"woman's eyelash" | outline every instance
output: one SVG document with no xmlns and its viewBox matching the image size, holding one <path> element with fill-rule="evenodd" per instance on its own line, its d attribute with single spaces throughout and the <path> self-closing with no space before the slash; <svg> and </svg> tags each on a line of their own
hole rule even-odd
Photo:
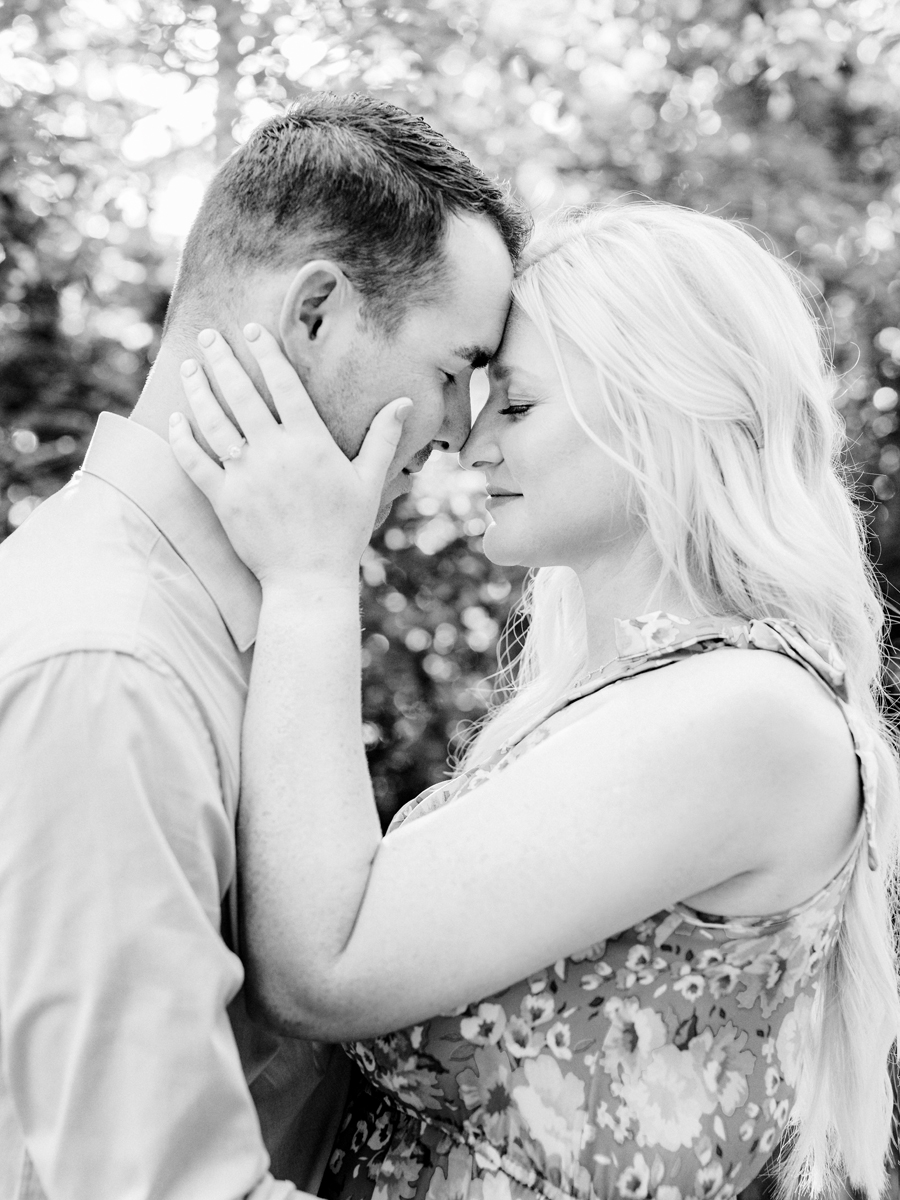
<svg viewBox="0 0 900 1200">
<path fill-rule="evenodd" d="M 519 416 L 523 415 L 533 407 L 529 404 L 521 404 L 511 403 L 499 411 L 500 415 Z"/>
<path fill-rule="evenodd" d="M 456 381 L 456 376 L 448 372 L 444 371 L 443 373 L 448 384 L 454 384 Z"/>
</svg>

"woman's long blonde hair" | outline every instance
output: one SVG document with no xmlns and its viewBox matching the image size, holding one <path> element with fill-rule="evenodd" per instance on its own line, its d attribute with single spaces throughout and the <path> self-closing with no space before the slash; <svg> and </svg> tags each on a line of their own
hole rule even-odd
<svg viewBox="0 0 900 1200">
<path fill-rule="evenodd" d="M 535 323 L 553 352 L 574 414 L 593 441 L 590 405 L 599 404 L 621 434 L 621 452 L 602 447 L 631 473 L 632 496 L 661 562 L 660 583 L 676 582 L 698 613 L 785 618 L 836 645 L 847 664 L 851 702 L 875 735 L 878 764 L 876 834 L 882 866 L 876 874 L 862 865 L 855 871 L 838 948 L 820 986 L 795 1099 L 794 1127 L 780 1175 L 784 1193 L 832 1191 L 845 1177 L 874 1200 L 883 1190 L 893 1107 L 887 1060 L 900 1030 L 900 1014 L 891 910 L 896 888 L 900 798 L 893 737 L 880 714 L 884 612 L 865 550 L 863 523 L 842 472 L 843 428 L 834 406 L 835 382 L 822 350 L 821 330 L 791 269 L 732 222 L 666 205 L 627 203 L 559 219 L 537 235 L 513 288 L 513 303 Z M 508 665 L 502 697 L 469 747 L 464 765 L 481 762 L 561 699 L 587 667 L 584 607 L 577 577 L 568 567 L 551 567 L 533 574 L 522 603 L 530 626 L 520 651 Z M 575 399 L 568 386 L 559 341 L 571 343 L 597 367 L 597 397 Z"/>
</svg>

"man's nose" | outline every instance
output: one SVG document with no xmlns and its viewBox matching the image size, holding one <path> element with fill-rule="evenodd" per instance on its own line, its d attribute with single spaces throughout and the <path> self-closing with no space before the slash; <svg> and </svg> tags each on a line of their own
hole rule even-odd
<svg viewBox="0 0 900 1200">
<path fill-rule="evenodd" d="M 468 384 L 454 387 L 446 403 L 445 418 L 436 438 L 431 442 L 434 448 L 450 453 L 458 453 L 466 442 L 471 429 L 471 405 Z"/>
</svg>

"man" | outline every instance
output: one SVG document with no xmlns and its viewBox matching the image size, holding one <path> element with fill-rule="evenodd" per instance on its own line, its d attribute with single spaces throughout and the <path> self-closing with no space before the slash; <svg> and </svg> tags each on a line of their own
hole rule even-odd
<svg viewBox="0 0 900 1200">
<path fill-rule="evenodd" d="M 375 411 L 401 394 L 415 402 L 384 497 L 384 512 L 434 446 L 457 451 L 468 431 L 468 376 L 494 351 L 502 334 L 513 261 L 528 234 L 525 219 L 500 189 L 428 126 L 399 109 L 361 97 L 313 96 L 264 126 L 218 171 L 188 238 L 157 362 L 130 421 L 103 414 L 81 472 L 0 547 L 0 1104 L 0 1198 L 266 1200 L 316 1186 L 339 1114 L 343 1078 L 327 1068 L 330 1049 L 278 1038 L 251 1021 L 242 1004 L 234 841 L 241 720 L 259 603 L 258 585 L 234 555 L 209 506 L 182 474 L 163 439 L 170 412 L 186 408 L 178 370 L 207 326 L 220 330 L 253 377 L 259 379 L 238 331 L 252 318 L 275 332 L 343 449 L 354 454 Z M 206 350 L 214 362 L 230 353 L 219 337 Z"/>
</svg>

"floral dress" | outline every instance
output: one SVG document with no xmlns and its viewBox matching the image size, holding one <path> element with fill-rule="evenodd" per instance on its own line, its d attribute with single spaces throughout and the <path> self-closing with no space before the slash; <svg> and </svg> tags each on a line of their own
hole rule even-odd
<svg viewBox="0 0 900 1200">
<path fill-rule="evenodd" d="M 460 1012 L 345 1048 L 362 1070 L 366 1085 L 350 1104 L 322 1188 L 323 1195 L 344 1200 L 551 1200 L 623 1197 L 635 1200 L 724 1200 L 748 1185 L 772 1153 L 789 1119 L 798 1069 L 798 1052 L 824 966 L 836 945 L 845 897 L 864 845 L 875 868 L 872 815 L 875 768 L 869 735 L 847 702 L 842 665 L 831 646 L 806 637 L 786 622 L 766 620 L 738 625 L 655 614 L 616 624 L 620 663 L 612 678 L 582 687 L 555 710 L 606 685 L 723 645 L 780 652 L 809 670 L 831 693 L 848 719 L 860 765 L 864 816 L 851 857 L 831 882 L 806 902 L 776 914 L 740 918 L 709 915 L 679 903 Z M 547 735 L 541 724 L 489 762 L 427 792 L 400 811 L 393 826 L 418 818 L 468 791 Z"/>
</svg>

